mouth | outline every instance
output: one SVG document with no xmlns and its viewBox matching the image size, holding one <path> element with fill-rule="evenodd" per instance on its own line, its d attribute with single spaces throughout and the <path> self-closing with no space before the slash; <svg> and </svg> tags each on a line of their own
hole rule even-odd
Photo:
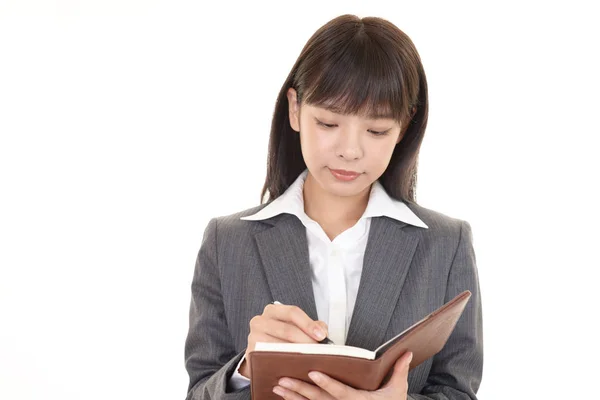
<svg viewBox="0 0 600 400">
<path fill-rule="evenodd" d="M 351 171 L 336 169 L 332 169 L 330 168 L 329 170 L 335 178 L 341 181 L 351 181 L 355 179 L 362 174 L 360 173 L 355 171 Z"/>
</svg>

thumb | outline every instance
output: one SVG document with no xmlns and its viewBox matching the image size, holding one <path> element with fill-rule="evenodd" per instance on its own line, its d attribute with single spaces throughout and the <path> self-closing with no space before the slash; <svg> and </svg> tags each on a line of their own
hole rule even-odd
<svg viewBox="0 0 600 400">
<path fill-rule="evenodd" d="M 409 368 L 410 363 L 413 357 L 413 352 L 407 352 L 395 362 L 392 375 L 387 383 L 383 388 L 405 386 L 406 384 Z"/>
<path fill-rule="evenodd" d="M 328 333 L 328 326 L 324 321 L 318 320 L 317 323 L 323 328 L 326 333 Z"/>
</svg>

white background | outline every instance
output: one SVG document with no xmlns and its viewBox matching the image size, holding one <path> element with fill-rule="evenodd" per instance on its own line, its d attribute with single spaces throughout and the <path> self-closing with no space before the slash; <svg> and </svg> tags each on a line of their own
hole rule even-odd
<svg viewBox="0 0 600 400">
<path fill-rule="evenodd" d="M 482 399 L 580 398 L 597 396 L 598 350 L 594 342 L 600 335 L 588 325 L 598 314 L 598 227 L 599 45 L 600 30 L 592 2 L 377 2 L 319 1 L 277 2 L 267 6 L 251 2 L 209 4 L 198 1 L 149 0 L 47 1 L 0 0 L 0 399 L 184 399 L 188 382 L 183 360 L 193 267 L 207 220 L 257 205 L 265 171 L 268 136 L 275 98 L 306 40 L 323 24 L 342 13 L 388 18 L 411 37 L 421 55 L 429 83 L 430 115 L 420 161 L 418 201 L 421 205 L 472 223 L 483 300 L 485 356 L 483 381 L 479 393 Z"/>
</svg>

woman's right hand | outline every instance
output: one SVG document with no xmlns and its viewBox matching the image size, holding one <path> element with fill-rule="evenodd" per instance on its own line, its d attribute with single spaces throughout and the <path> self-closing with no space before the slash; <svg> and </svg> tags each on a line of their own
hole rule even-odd
<svg viewBox="0 0 600 400">
<path fill-rule="evenodd" d="M 254 349 L 257 342 L 298 343 L 315 343 L 324 339 L 327 335 L 328 331 L 325 322 L 312 320 L 303 310 L 296 306 L 291 305 L 273 304 L 268 304 L 264 309 L 262 314 L 254 317 L 250 320 L 250 332 L 244 361 L 240 367 L 240 373 L 247 378 L 251 378 L 251 372 L 249 367 L 248 358 Z"/>
</svg>

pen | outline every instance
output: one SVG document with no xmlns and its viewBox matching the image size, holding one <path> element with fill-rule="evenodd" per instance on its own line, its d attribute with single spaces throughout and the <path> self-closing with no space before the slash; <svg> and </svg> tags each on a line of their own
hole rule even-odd
<svg viewBox="0 0 600 400">
<path fill-rule="evenodd" d="M 327 337 L 326 336 L 325 338 L 317 343 L 321 344 L 335 344 L 332 340 Z M 283 305 L 282 303 L 278 301 L 274 301 L 273 304 L 279 305 Z"/>
</svg>

